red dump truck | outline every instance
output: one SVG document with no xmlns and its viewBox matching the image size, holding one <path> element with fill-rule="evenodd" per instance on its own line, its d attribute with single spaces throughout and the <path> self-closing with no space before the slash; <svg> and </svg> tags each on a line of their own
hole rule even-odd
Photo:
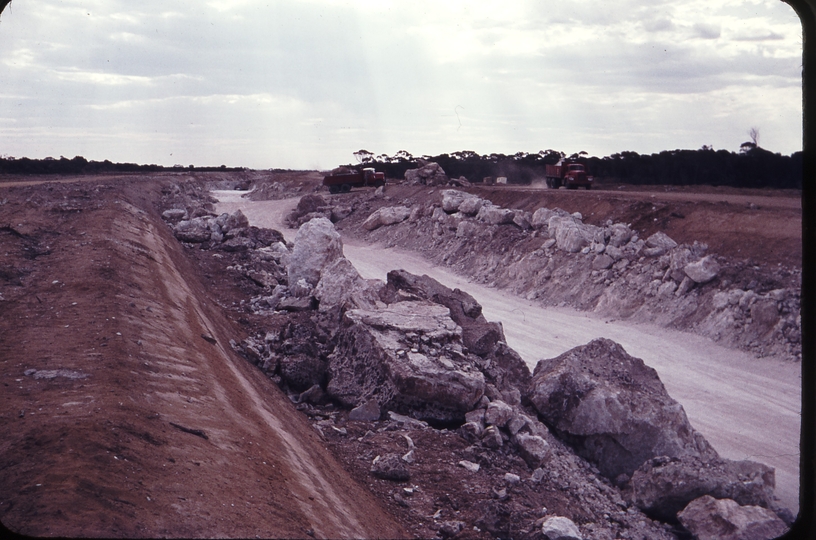
<svg viewBox="0 0 816 540">
<path fill-rule="evenodd" d="M 575 161 L 561 159 L 556 165 L 546 165 L 545 172 L 546 183 L 549 188 L 557 189 L 563 185 L 568 189 L 576 189 L 579 187 L 584 187 L 589 191 L 593 182 L 593 177 L 588 175 L 584 165 Z"/>
<path fill-rule="evenodd" d="M 374 168 L 365 168 L 359 171 L 342 168 L 342 170 L 332 172 L 332 174 L 325 176 L 323 181 L 323 185 L 328 187 L 329 191 L 333 194 L 350 191 L 352 187 L 359 187 L 372 186 L 377 187 L 385 185 L 385 173 L 381 172 L 376 172 Z"/>
</svg>

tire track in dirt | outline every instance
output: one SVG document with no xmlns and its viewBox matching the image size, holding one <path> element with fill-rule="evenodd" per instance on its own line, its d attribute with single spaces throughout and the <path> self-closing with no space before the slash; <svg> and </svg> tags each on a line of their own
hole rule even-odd
<svg viewBox="0 0 816 540">
<path fill-rule="evenodd" d="M 172 310 L 171 315 L 175 320 L 170 323 L 172 327 L 181 330 L 190 341 L 194 341 L 197 335 L 219 336 L 214 344 L 216 353 L 203 360 L 209 364 L 202 375 L 212 372 L 210 383 L 213 388 L 217 403 L 231 418 L 231 422 L 252 429 L 257 437 L 269 446 L 274 446 L 277 457 L 292 477 L 287 484 L 302 514 L 311 520 L 313 533 L 319 537 L 367 537 L 376 533 L 365 522 L 365 517 L 359 510 L 361 501 L 349 496 L 348 487 L 341 493 L 324 475 L 330 458 L 315 451 L 314 438 L 307 447 L 300 440 L 301 436 L 280 419 L 281 413 L 291 415 L 291 411 L 273 409 L 267 396 L 241 368 L 236 364 L 235 355 L 224 346 L 219 327 L 206 315 L 200 301 L 170 257 L 154 227 L 149 225 L 137 241 L 146 244 L 162 269 L 161 280 L 167 295 L 179 309 Z M 233 391 L 236 383 L 242 392 Z M 227 367 L 226 372 L 215 363 Z M 218 437 L 212 437 L 217 445 Z"/>
</svg>

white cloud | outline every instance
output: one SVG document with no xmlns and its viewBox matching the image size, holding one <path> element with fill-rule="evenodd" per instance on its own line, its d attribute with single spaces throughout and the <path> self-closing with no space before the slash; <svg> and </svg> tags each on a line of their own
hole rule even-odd
<svg viewBox="0 0 816 540">
<path fill-rule="evenodd" d="M 17 119 L 16 132 L 0 132 L 0 145 L 19 155 L 41 148 L 46 155 L 67 155 L 66 143 L 98 157 L 150 162 L 209 161 L 260 167 L 332 166 L 351 159 L 351 152 L 363 146 L 378 153 L 407 149 L 415 154 L 472 149 L 485 153 L 561 147 L 607 154 L 624 150 L 647 151 L 708 144 L 736 150 L 747 125 L 763 125 L 763 145 L 788 154 L 801 146 L 801 39 L 799 23 L 788 6 L 774 0 L 661 2 L 578 0 L 569 3 L 528 1 L 348 1 L 344 0 L 201 2 L 191 0 L 128 2 L 121 0 L 78 1 L 30 0 L 3 14 L 0 36 L 0 75 L 6 95 L 0 95 L 0 117 Z M 73 139 L 48 132 L 54 125 L 74 134 Z M 171 159 L 165 145 L 177 147 Z"/>
</svg>

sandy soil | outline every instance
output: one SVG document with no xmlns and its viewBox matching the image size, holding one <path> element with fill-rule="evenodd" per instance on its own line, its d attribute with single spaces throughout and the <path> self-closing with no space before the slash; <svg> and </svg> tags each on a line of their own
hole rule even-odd
<svg viewBox="0 0 816 540">
<path fill-rule="evenodd" d="M 3 405 L 0 421 L 0 522 L 13 531 L 32 536 L 89 537 L 399 537 L 405 534 L 369 492 L 353 481 L 327 450 L 316 433 L 274 384 L 230 349 L 229 340 L 242 332 L 209 295 L 206 281 L 156 212 L 159 186 L 148 178 L 117 184 L 95 177 L 96 182 L 1 188 L 0 249 L 5 255 L 0 272 L 0 377 Z"/>
<path fill-rule="evenodd" d="M 798 512 L 800 403 L 801 391 L 800 364 L 769 358 L 757 359 L 745 353 L 720 347 L 706 338 L 656 327 L 601 319 L 588 314 L 561 308 L 545 308 L 506 292 L 471 283 L 443 268 L 435 267 L 414 253 L 363 244 L 346 239 L 344 252 L 364 277 L 384 279 L 387 271 L 399 267 L 418 274 L 427 274 L 450 287 L 457 287 L 470 293 L 482 304 L 487 319 L 502 321 L 509 344 L 519 352 L 532 368 L 539 359 L 553 357 L 575 346 L 584 344 L 597 337 L 606 337 L 621 343 L 627 351 L 656 369 L 670 394 L 683 405 L 692 423 L 724 457 L 760 461 L 776 468 L 777 495 L 794 513 Z M 251 202 L 241 198 L 241 192 L 214 192 L 220 201 L 217 210 L 228 212 L 241 208 L 253 225 L 279 229 L 290 241 L 296 232 L 283 226 L 282 218 L 297 204 L 297 199 Z"/>
</svg>

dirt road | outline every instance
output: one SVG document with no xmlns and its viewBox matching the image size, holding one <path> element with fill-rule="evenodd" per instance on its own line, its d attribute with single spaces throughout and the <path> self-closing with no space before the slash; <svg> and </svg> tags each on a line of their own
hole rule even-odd
<svg viewBox="0 0 816 540">
<path fill-rule="evenodd" d="M 776 468 L 777 496 L 794 512 L 798 512 L 800 403 L 801 385 L 799 364 L 769 358 L 757 359 L 741 352 L 723 348 L 704 338 L 651 326 L 605 320 L 572 310 L 545 308 L 506 292 L 471 283 L 443 268 L 435 267 L 414 253 L 346 241 L 344 252 L 364 277 L 384 279 L 387 271 L 399 267 L 416 274 L 426 274 L 451 287 L 457 287 L 470 293 L 482 304 L 486 318 L 502 322 L 509 344 L 516 349 L 532 368 L 539 359 L 554 357 L 573 347 L 584 344 L 597 337 L 606 337 L 621 343 L 630 354 L 640 358 L 657 370 L 669 393 L 683 405 L 691 422 L 724 457 L 760 461 Z M 232 212 L 239 207 L 254 225 L 279 229 L 290 240 L 296 232 L 282 225 L 282 218 L 296 203 L 297 199 L 251 202 L 240 198 L 241 192 L 217 192 L 219 211 Z"/>
</svg>

